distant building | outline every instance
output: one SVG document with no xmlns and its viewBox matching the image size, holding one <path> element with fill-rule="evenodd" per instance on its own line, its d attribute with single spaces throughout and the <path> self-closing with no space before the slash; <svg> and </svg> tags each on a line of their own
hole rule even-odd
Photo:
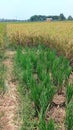
<svg viewBox="0 0 73 130">
<path fill-rule="evenodd" d="M 52 18 L 46 18 L 46 21 L 49 22 L 53 20 Z"/>
</svg>

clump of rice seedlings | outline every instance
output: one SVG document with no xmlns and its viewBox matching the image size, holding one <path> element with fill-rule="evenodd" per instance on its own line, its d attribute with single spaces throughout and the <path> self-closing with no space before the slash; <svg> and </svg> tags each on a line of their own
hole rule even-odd
<svg viewBox="0 0 73 130">
<path fill-rule="evenodd" d="M 35 109 L 38 116 L 38 112 L 40 111 L 40 95 L 42 90 L 42 86 L 39 85 L 41 84 L 36 84 L 36 82 L 32 77 L 29 83 L 29 85 L 31 93 L 31 97 L 34 102 L 35 106 Z"/>
<path fill-rule="evenodd" d="M 66 93 L 67 105 L 69 103 L 73 96 L 73 84 L 68 84 L 66 89 Z"/>
<path fill-rule="evenodd" d="M 0 94 L 5 92 L 5 67 L 3 63 L 2 63 L 4 59 L 4 51 L 2 50 L 0 50 Z"/>
<path fill-rule="evenodd" d="M 53 61 L 52 72 L 53 80 L 54 84 L 58 87 L 58 94 L 61 94 L 62 92 L 62 87 L 66 84 L 68 83 L 66 83 L 72 70 L 69 64 L 69 61 L 67 60 L 63 57 L 61 57 L 57 58 L 59 57 L 55 58 L 54 63 Z"/>
<path fill-rule="evenodd" d="M 0 63 L 0 94 L 5 91 L 5 87 L 4 76 L 5 78 L 4 73 L 5 69 L 3 64 L 1 65 Z"/>
<path fill-rule="evenodd" d="M 73 130 L 73 97 L 72 99 L 69 103 L 68 105 L 67 103 L 66 114 L 66 126 L 67 130 Z"/>
<path fill-rule="evenodd" d="M 45 119 L 45 118 L 47 110 L 51 104 L 54 95 L 57 90 L 59 95 L 60 94 L 62 93 L 62 87 L 66 85 L 68 81 L 69 76 L 72 69 L 69 64 L 69 61 L 64 58 L 63 56 L 59 57 L 56 54 L 56 52 L 49 49 L 44 46 L 39 45 L 37 48 L 29 48 L 27 47 L 23 50 L 20 46 L 18 49 L 15 58 L 15 65 L 16 73 L 20 83 L 23 84 L 20 86 L 23 86 L 22 89 L 24 92 L 26 86 L 27 91 L 29 92 L 31 96 L 31 100 L 34 102 L 34 106 L 36 114 L 38 117 L 40 121 L 40 125 L 39 126 L 40 130 L 54 130 L 54 124 L 52 120 L 51 119 L 47 125 Z M 72 88 L 67 88 L 67 102 L 71 102 L 70 101 L 72 97 L 71 92 Z M 41 119 L 39 118 L 39 114 L 41 114 Z"/>
<path fill-rule="evenodd" d="M 52 101 L 53 97 L 55 93 L 55 87 L 54 87 L 50 84 L 48 84 L 48 85 L 44 87 L 43 85 L 43 90 L 40 96 L 40 103 L 41 109 L 42 117 L 45 117 L 46 112 L 50 105 Z"/>
<path fill-rule="evenodd" d="M 50 119 L 47 127 L 47 130 L 55 130 L 54 123 L 53 119 Z"/>
<path fill-rule="evenodd" d="M 55 128 L 53 119 L 50 119 L 48 123 L 46 123 L 46 120 L 40 116 L 39 119 L 39 129 L 42 130 L 55 130 Z"/>
</svg>

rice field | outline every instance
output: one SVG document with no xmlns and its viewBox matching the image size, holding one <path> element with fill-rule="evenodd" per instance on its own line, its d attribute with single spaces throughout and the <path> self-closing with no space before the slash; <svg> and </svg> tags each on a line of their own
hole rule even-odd
<svg viewBox="0 0 73 130">
<path fill-rule="evenodd" d="M 26 45 L 38 45 L 40 43 L 44 44 L 50 47 L 55 48 L 58 52 L 62 54 L 62 53 L 66 55 L 65 56 L 71 59 L 72 61 L 73 59 L 73 22 L 35 22 L 33 23 L 18 23 L 12 24 L 14 23 L 10 24 L 11 23 L 7 24 L 7 33 L 9 40 L 11 44 L 16 45 L 20 44 L 25 46 Z"/>
<path fill-rule="evenodd" d="M 70 63 L 73 63 L 73 22 L 67 21 L 69 22 L 36 22 L 30 23 L 32 22 L 24 23 L 0 23 L 0 95 L 4 90 L 5 92 L 5 70 L 3 62 L 4 58 L 4 51 L 6 51 L 11 50 L 12 62 L 14 68 L 12 68 L 14 76 L 13 75 L 12 83 L 16 81 L 17 83 L 18 81 L 18 89 L 20 101 L 20 109 L 18 113 L 20 118 L 21 128 L 20 130 L 25 130 L 23 129 L 30 130 L 63 130 L 73 130 L 73 69 L 71 65 L 70 67 Z M 14 51 L 13 49 L 14 46 Z"/>
</svg>

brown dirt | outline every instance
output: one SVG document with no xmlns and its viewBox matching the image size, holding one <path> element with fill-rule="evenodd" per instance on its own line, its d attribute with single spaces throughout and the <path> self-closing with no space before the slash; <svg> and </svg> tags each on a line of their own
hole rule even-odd
<svg viewBox="0 0 73 130">
<path fill-rule="evenodd" d="M 55 123 L 58 127 L 58 130 L 65 130 L 64 122 L 65 120 L 66 115 L 65 110 L 65 103 L 66 101 L 65 96 L 66 95 L 62 94 L 61 95 L 55 94 L 55 96 L 54 96 L 50 110 L 47 111 L 47 113 L 46 117 L 47 121 L 51 118 L 53 119 Z"/>
<path fill-rule="evenodd" d="M 64 122 L 65 120 L 65 114 L 66 116 L 65 111 L 65 107 L 60 108 L 62 107 L 52 107 L 54 108 L 50 109 L 51 110 L 47 112 L 47 119 L 48 121 L 51 117 L 53 119 L 55 123 L 58 127 L 58 130 L 65 130 Z"/>
<path fill-rule="evenodd" d="M 10 51 L 6 51 L 5 53 L 5 57 L 6 55 L 7 59 L 5 59 L 3 63 L 4 63 L 7 68 L 6 75 L 5 84 L 6 90 L 5 94 L 0 96 L 0 130 L 19 130 L 20 126 L 19 125 L 19 121 L 18 106 L 18 97 L 17 86 L 17 82 L 13 80 L 14 78 L 12 74 L 13 62 L 13 56 L 15 52 Z"/>
</svg>

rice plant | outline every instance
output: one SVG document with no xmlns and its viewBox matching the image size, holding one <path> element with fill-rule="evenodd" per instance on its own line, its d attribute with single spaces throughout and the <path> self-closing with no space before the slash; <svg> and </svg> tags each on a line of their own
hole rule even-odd
<svg viewBox="0 0 73 130">
<path fill-rule="evenodd" d="M 4 51 L 2 50 L 0 50 L 0 94 L 5 92 L 5 65 L 3 64 L 4 56 Z"/>
<path fill-rule="evenodd" d="M 45 88 L 43 85 L 43 90 L 40 96 L 40 104 L 41 108 L 40 106 L 41 109 L 42 117 L 45 117 L 46 112 L 50 105 L 52 101 L 53 97 L 55 93 L 55 87 L 53 87 L 53 86 L 49 84 L 49 86 L 48 84 Z"/>
<path fill-rule="evenodd" d="M 39 120 L 40 120 L 39 123 L 39 129 L 42 130 L 55 130 L 55 128 L 53 119 L 50 119 L 47 124 L 46 121 L 44 118 L 41 118 L 41 114 Z"/>
<path fill-rule="evenodd" d="M 58 93 L 59 95 L 62 91 L 62 87 L 66 84 L 68 84 L 65 82 L 67 82 L 70 74 L 72 70 L 72 69 L 69 64 L 69 61 L 67 60 L 63 57 L 57 57 L 54 61 L 53 63 L 52 70 L 53 81 L 54 83 L 58 88 Z"/>
<path fill-rule="evenodd" d="M 67 105 L 69 103 L 73 96 L 73 84 L 68 84 L 66 90 L 66 95 Z"/>
<path fill-rule="evenodd" d="M 73 97 L 72 99 L 69 103 L 68 105 L 67 103 L 66 114 L 66 126 L 67 130 L 73 130 Z"/>
</svg>

